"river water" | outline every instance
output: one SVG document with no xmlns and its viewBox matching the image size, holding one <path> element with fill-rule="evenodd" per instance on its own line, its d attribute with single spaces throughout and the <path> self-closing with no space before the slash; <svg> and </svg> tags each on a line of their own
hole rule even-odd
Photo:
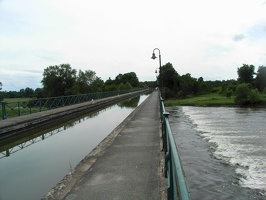
<svg viewBox="0 0 266 200">
<path fill-rule="evenodd" d="M 185 106 L 183 107 L 171 107 L 167 108 L 170 113 L 170 123 L 186 176 L 188 187 L 191 195 L 191 199 L 215 199 L 219 200 L 224 199 L 266 199 L 266 108 L 260 108 L 204 107 L 193 107 Z"/>
<path fill-rule="evenodd" d="M 93 113 L 89 113 L 58 125 L 47 130 L 39 130 L 27 137 L 12 141 L 7 144 L 0 143 L 0 200 L 32 200 L 41 199 L 48 192 L 84 158 L 91 151 L 137 107 L 141 103 L 146 99 L 148 95 L 142 95 L 135 98 L 123 101 L 117 104 Z"/>
</svg>

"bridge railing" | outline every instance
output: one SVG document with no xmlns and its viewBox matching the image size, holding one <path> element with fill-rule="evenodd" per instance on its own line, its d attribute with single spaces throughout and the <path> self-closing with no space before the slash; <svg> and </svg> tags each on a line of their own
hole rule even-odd
<svg viewBox="0 0 266 200">
<path fill-rule="evenodd" d="M 75 95 L 46 98 L 33 99 L 25 101 L 4 102 L 4 101 L 1 102 L 0 113 L 0 119 L 7 119 L 8 117 L 12 117 L 24 115 L 53 109 L 66 106 L 77 104 L 94 100 L 115 96 L 138 91 L 143 90 L 143 88 L 140 88 L 136 89 L 126 90 L 114 91 L 104 92 L 92 93 Z"/>
<path fill-rule="evenodd" d="M 190 200 L 190 197 L 189 192 L 187 186 L 185 177 L 180 158 L 178 154 L 177 148 L 175 142 L 170 126 L 168 116 L 169 118 L 169 114 L 165 109 L 162 97 L 160 95 L 160 108 L 162 127 L 163 149 L 164 149 L 165 157 L 164 176 L 168 178 L 168 188 L 167 195 L 169 200 L 174 200 L 178 199 L 183 200 Z"/>
</svg>

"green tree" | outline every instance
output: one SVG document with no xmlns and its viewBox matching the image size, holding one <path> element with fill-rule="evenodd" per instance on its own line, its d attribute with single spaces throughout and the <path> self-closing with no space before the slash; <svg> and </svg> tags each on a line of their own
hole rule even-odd
<svg viewBox="0 0 266 200">
<path fill-rule="evenodd" d="M 117 75 L 114 81 L 115 81 L 115 84 L 118 85 L 121 83 L 123 83 L 123 73 L 122 75 L 121 73 Z"/>
<path fill-rule="evenodd" d="M 76 79 L 76 70 L 71 68 L 72 67 L 68 64 L 62 64 L 60 65 L 50 66 L 45 69 L 44 68 L 42 83 L 44 87 L 45 92 L 50 96 L 57 96 L 68 95 L 72 94 L 72 90 L 71 92 L 72 87 L 74 87 Z"/>
<path fill-rule="evenodd" d="M 19 93 L 19 97 L 25 97 L 25 89 L 20 89 Z"/>
<path fill-rule="evenodd" d="M 236 94 L 235 100 L 235 104 L 236 103 L 240 105 L 257 104 L 261 103 L 260 95 L 258 89 L 251 89 L 251 88 L 250 84 L 248 84 L 242 83 L 244 84 L 240 84 L 237 86 L 235 94 Z"/>
<path fill-rule="evenodd" d="M 91 70 L 85 70 L 85 72 L 84 72 L 80 70 L 79 69 L 79 73 L 77 79 L 77 83 L 79 93 L 88 93 L 97 91 L 99 84 L 99 87 L 102 87 L 103 83 L 100 79 L 100 78 L 96 76 L 96 72 L 95 72 Z"/>
<path fill-rule="evenodd" d="M 161 67 L 161 71 L 158 77 L 158 81 L 160 86 L 163 87 L 164 98 L 167 98 L 176 97 L 178 93 L 178 86 L 179 84 L 178 75 L 177 71 L 174 68 L 172 64 L 168 62 L 169 63 L 167 63 Z"/>
<path fill-rule="evenodd" d="M 258 89 L 252 89 L 250 95 L 249 100 L 250 104 L 257 104 L 261 102 L 261 100 L 260 95 Z"/>
<path fill-rule="evenodd" d="M 115 79 L 115 82 L 118 86 L 121 83 L 126 84 L 128 82 L 130 83 L 132 87 L 138 87 L 139 85 L 139 81 L 137 76 L 135 72 L 128 72 L 130 73 L 121 74 L 117 75 Z"/>
<path fill-rule="evenodd" d="M 118 90 L 125 90 L 125 84 L 124 83 L 120 83 L 118 87 Z"/>
<path fill-rule="evenodd" d="M 261 92 L 263 92 L 263 91 L 266 86 L 266 67 L 264 66 L 259 66 L 257 73 L 257 75 L 255 79 L 255 85 L 257 89 Z"/>
<path fill-rule="evenodd" d="M 143 81 L 145 82 L 140 82 L 140 87 L 143 88 L 149 87 L 150 88 L 154 88 L 158 87 L 157 81 Z"/>
<path fill-rule="evenodd" d="M 45 96 L 44 89 L 42 88 L 36 88 L 34 92 L 36 97 L 39 98 L 43 98 L 47 96 L 46 94 Z"/>
<path fill-rule="evenodd" d="M 252 65 L 243 64 L 243 66 L 237 69 L 239 70 L 237 70 L 238 76 L 238 81 L 241 83 L 253 83 L 254 78 L 253 77 L 255 73 L 254 74 L 255 67 Z"/>
<path fill-rule="evenodd" d="M 104 82 L 101 78 L 97 77 L 96 78 L 93 82 L 92 82 L 90 86 L 91 90 L 91 92 L 100 92 L 102 91 L 104 86 Z"/>
<path fill-rule="evenodd" d="M 9 92 L 4 92 L 4 98 L 19 98 L 20 97 L 20 93 L 16 91 L 7 91 Z"/>
<path fill-rule="evenodd" d="M 198 77 L 197 83 L 198 81 L 199 88 L 198 93 L 201 93 L 202 94 L 211 92 L 213 87 L 212 88 L 212 84 L 209 82 L 205 82 L 203 78 L 201 76 L 199 79 Z"/>
<path fill-rule="evenodd" d="M 132 87 L 130 83 L 128 82 L 126 82 L 125 87 L 126 90 L 128 90 L 132 89 Z"/>
<path fill-rule="evenodd" d="M 113 80 L 109 77 L 110 78 L 105 81 L 105 85 L 110 85 L 115 84 L 115 80 Z"/>
<path fill-rule="evenodd" d="M 220 87 L 219 93 L 220 95 L 224 95 L 228 97 L 231 97 L 232 93 L 233 95 L 235 91 L 238 84 L 236 80 L 231 79 L 231 80 L 222 81 L 222 83 Z"/>
<path fill-rule="evenodd" d="M 26 89 L 25 87 L 24 93 L 24 97 L 31 98 L 34 96 L 34 90 L 28 87 Z"/>
<path fill-rule="evenodd" d="M 181 76 L 180 79 L 180 86 L 179 93 L 181 97 L 186 97 L 192 95 L 196 95 L 199 91 L 199 83 L 198 83 L 196 78 L 191 77 L 191 74 L 187 73 L 187 74 Z"/>
<path fill-rule="evenodd" d="M 235 96 L 236 94 L 235 99 L 235 103 L 240 105 L 244 105 L 249 104 L 249 97 L 251 93 L 251 90 L 248 84 L 242 83 L 243 84 L 239 84 L 236 89 Z"/>
<path fill-rule="evenodd" d="M 115 84 L 110 84 L 112 85 L 104 85 L 103 89 L 104 87 L 103 91 L 114 91 L 119 90 L 117 88 L 119 87 Z"/>
</svg>

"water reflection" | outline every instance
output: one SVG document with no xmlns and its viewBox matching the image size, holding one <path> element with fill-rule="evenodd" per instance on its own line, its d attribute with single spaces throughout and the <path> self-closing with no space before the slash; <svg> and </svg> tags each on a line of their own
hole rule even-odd
<svg viewBox="0 0 266 200">
<path fill-rule="evenodd" d="M 22 138 L 21 137 L 17 137 L 11 140 L 5 141 L 6 142 L 1 141 L 0 144 L 0 159 L 3 159 L 4 157 L 8 157 L 15 153 L 28 147 L 32 145 L 42 141 L 63 131 L 87 120 L 91 118 L 93 118 L 104 112 L 108 110 L 110 110 L 116 105 L 112 105 L 114 106 L 107 107 L 101 110 L 95 111 L 93 113 L 87 114 L 89 113 L 79 116 L 79 117 L 62 124 L 58 124 L 58 125 L 53 127 L 53 128 L 42 130 L 39 129 L 34 131 L 29 132 L 25 134 L 26 136 Z M 131 98 L 118 103 L 117 105 L 121 108 L 133 108 L 137 107 L 140 101 L 140 96 L 136 96 L 138 97 Z"/>
<path fill-rule="evenodd" d="M 135 109 L 129 103 L 121 104 L 111 106 L 102 110 L 84 115 L 72 120 L 58 124 L 45 130 L 38 129 L 35 133 L 28 133 L 22 137 L 11 140 L 7 142 L 0 141 L 0 150 L 2 158 L 0 161 L 0 199 L 40 199 L 49 191 L 85 157 L 90 152 Z M 139 104 L 146 99 L 148 95 L 142 95 L 131 103 L 136 105 L 136 100 Z"/>
<path fill-rule="evenodd" d="M 69 128 L 73 127 L 78 124 L 89 119 L 89 118 L 93 118 L 97 116 L 102 112 L 103 112 L 108 109 L 111 109 L 111 107 L 102 110 L 96 111 L 88 115 L 88 114 L 79 117 L 62 124 L 57 125 L 51 128 L 43 130 L 38 129 L 27 133 L 23 134 L 23 136 L 16 137 L 10 140 L 5 141 L 0 143 L 0 159 L 3 159 L 4 157 L 8 157 L 11 155 L 32 145 L 42 141 Z"/>
<path fill-rule="evenodd" d="M 138 104 L 140 100 L 140 96 L 134 98 L 132 98 L 118 103 L 117 105 L 122 108 L 126 107 L 127 108 L 133 108 L 137 107 Z"/>
</svg>

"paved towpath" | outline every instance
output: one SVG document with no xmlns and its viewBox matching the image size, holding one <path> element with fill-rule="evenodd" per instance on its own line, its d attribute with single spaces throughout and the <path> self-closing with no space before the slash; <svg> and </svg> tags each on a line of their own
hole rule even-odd
<svg viewBox="0 0 266 200">
<path fill-rule="evenodd" d="M 63 199 L 66 200 L 85 200 L 89 199 L 98 200 L 104 199 L 131 200 L 146 200 L 150 199 L 153 200 L 160 199 L 160 152 L 160 144 L 159 127 L 160 123 L 159 118 L 159 107 L 158 92 L 155 91 L 128 117 L 129 119 L 112 141 L 96 157 L 92 156 L 93 163 L 82 175 Z M 87 160 L 90 160 L 89 155 Z"/>
</svg>

